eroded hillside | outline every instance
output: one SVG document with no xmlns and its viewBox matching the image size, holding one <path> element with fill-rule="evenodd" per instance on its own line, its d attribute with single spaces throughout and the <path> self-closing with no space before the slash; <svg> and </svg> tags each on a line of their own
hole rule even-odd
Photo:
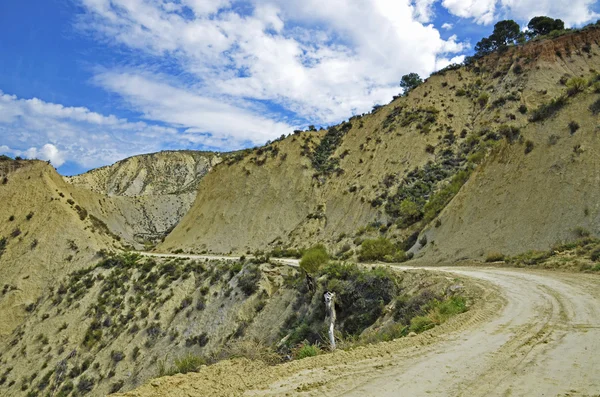
<svg viewBox="0 0 600 397">
<path fill-rule="evenodd" d="M 0 203 L 0 272 L 3 290 L 0 302 L 0 339 L 12 331 L 36 304 L 38 298 L 47 288 L 69 272 L 88 265 L 101 249 L 122 249 L 120 238 L 111 232 L 101 220 L 85 209 L 86 205 L 94 199 L 77 192 L 58 175 L 53 167 L 41 161 L 15 161 L 4 158 L 0 163 Z"/>
<path fill-rule="evenodd" d="M 158 249 L 224 252 L 243 252 L 267 247 L 303 247 L 323 241 L 335 251 L 353 253 L 366 237 L 383 236 L 426 259 L 445 261 L 481 257 L 492 251 L 514 254 L 531 249 L 546 249 L 561 239 L 569 239 L 575 226 L 587 227 L 596 235 L 600 209 L 593 203 L 598 201 L 598 143 L 596 131 L 600 51 L 600 31 L 594 28 L 550 40 L 536 41 L 489 56 L 468 67 L 450 67 L 431 76 L 424 84 L 385 106 L 326 130 L 301 132 L 220 163 L 201 183 L 194 206 Z"/>
<path fill-rule="evenodd" d="M 187 212 L 194 201 L 198 183 L 221 159 L 218 154 L 193 151 L 165 151 L 161 152 L 130 157 L 112 165 L 92 170 L 84 174 L 64 178 L 67 182 L 83 190 L 89 190 L 103 196 L 102 200 L 105 208 L 99 205 L 97 210 L 105 215 L 107 225 L 116 233 L 122 236 L 131 244 L 140 248 L 144 243 L 151 244 L 157 242 L 171 230 Z"/>
<path fill-rule="evenodd" d="M 355 265 L 332 264 L 322 270 L 315 291 L 307 290 L 303 275 L 295 268 L 253 260 L 200 262 L 183 258 L 153 259 L 128 254 L 106 257 L 55 282 L 30 311 L 22 325 L 15 330 L 0 352 L 0 393 L 4 396 L 31 395 L 106 395 L 112 392 L 129 390 L 155 377 L 180 372 L 197 371 L 201 364 L 210 364 L 232 357 L 244 357 L 271 364 L 317 354 L 325 348 L 322 295 L 326 287 L 337 292 L 339 305 L 337 335 L 348 346 L 358 343 L 368 343 L 406 336 L 410 331 L 420 333 L 442 323 L 467 309 L 472 300 L 466 297 L 471 288 L 459 279 L 427 274 L 423 271 L 399 272 L 360 269 Z"/>
</svg>

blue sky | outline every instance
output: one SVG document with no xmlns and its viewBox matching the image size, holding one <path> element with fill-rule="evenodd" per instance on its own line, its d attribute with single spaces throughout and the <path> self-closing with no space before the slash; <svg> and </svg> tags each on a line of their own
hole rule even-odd
<svg viewBox="0 0 600 397">
<path fill-rule="evenodd" d="M 424 76 L 452 62 L 460 62 L 480 38 L 489 34 L 496 21 L 512 17 L 524 27 L 531 16 L 546 15 L 562 19 L 571 27 L 597 20 L 598 3 L 588 0 L 559 1 L 555 0 L 412 0 L 250 0 L 15 0 L 0 2 L 0 153 L 51 160 L 62 174 L 74 174 L 136 154 L 169 149 L 232 150 L 260 144 L 311 124 L 326 126 L 370 110 L 374 104 L 388 103 L 399 90 L 398 83 L 402 75 L 414 71 Z"/>
</svg>

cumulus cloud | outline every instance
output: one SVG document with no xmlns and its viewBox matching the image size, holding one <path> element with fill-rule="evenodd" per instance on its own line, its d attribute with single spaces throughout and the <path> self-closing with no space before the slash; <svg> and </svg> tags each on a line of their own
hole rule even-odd
<svg viewBox="0 0 600 397">
<path fill-rule="evenodd" d="M 226 139 L 231 135 L 221 135 L 219 140 L 203 130 L 173 126 L 164 126 L 142 122 L 133 122 L 111 115 L 105 116 L 82 107 L 65 107 L 59 104 L 49 103 L 36 98 L 30 99 L 20 99 L 13 95 L 4 94 L 0 90 L 0 135 L 2 142 L 0 153 L 49 160 L 58 167 L 70 160 L 88 168 L 107 164 L 138 153 L 158 151 L 166 148 L 203 147 L 226 150 L 230 150 L 242 144 L 240 136 L 230 140 Z M 264 139 L 282 131 L 282 126 L 266 124 L 262 125 L 266 132 L 258 139 Z M 223 113 L 221 130 L 227 130 L 230 122 Z M 154 91 L 156 95 L 175 95 L 174 93 Z M 235 116 L 236 112 L 226 108 L 226 115 Z M 235 118 L 230 125 L 239 125 L 239 121 Z M 249 123 L 257 120 L 244 120 Z M 194 126 L 194 122 L 190 122 L 189 126 Z"/>
<path fill-rule="evenodd" d="M 49 143 L 44 145 L 40 148 L 32 147 L 25 151 L 24 153 L 27 158 L 34 159 L 47 160 L 51 162 L 55 167 L 59 167 L 64 164 L 65 160 L 65 153 L 59 150 L 55 145 Z"/>
<path fill-rule="evenodd" d="M 535 16 L 546 15 L 555 18 L 560 18 L 565 22 L 567 26 L 580 25 L 593 19 L 598 18 L 599 15 L 592 10 L 592 6 L 596 3 L 596 0 L 574 0 L 570 1 L 558 0 L 442 0 L 441 3 L 450 13 L 463 18 L 471 18 L 478 23 L 489 25 L 500 17 L 512 18 L 522 21 L 527 21 Z"/>
<path fill-rule="evenodd" d="M 451 30 L 453 28 L 453 24 L 449 23 L 443 23 L 441 27 L 446 30 Z"/>
<path fill-rule="evenodd" d="M 400 91 L 398 84 L 401 76 L 409 71 L 426 75 L 434 70 L 438 61 L 463 50 L 464 46 L 454 38 L 445 41 L 433 26 L 420 23 L 429 19 L 431 0 L 421 0 L 416 4 L 391 0 L 306 0 L 302 1 L 270 0 L 245 2 L 248 7 L 233 7 L 230 1 L 182 1 L 179 8 L 165 5 L 165 0 L 81 0 L 86 12 L 81 18 L 79 27 L 115 44 L 143 52 L 157 62 L 176 62 L 191 79 L 174 83 L 160 75 L 145 77 L 164 86 L 171 85 L 174 92 L 187 94 L 199 113 L 214 114 L 215 109 L 232 106 L 256 113 L 265 110 L 252 108 L 258 103 L 275 104 L 290 116 L 311 123 L 334 123 L 351 115 L 369 110 L 373 104 L 387 102 Z M 104 71 L 98 80 L 102 86 L 119 95 L 148 117 L 190 126 L 192 114 L 178 111 L 186 106 L 155 99 L 149 90 L 144 93 L 129 84 L 113 84 L 121 70 L 112 70 L 107 81 Z M 218 123 L 208 117 L 200 126 L 196 120 L 194 128 L 207 128 Z M 273 129 L 281 127 L 281 121 L 269 115 Z M 246 138 L 250 140 L 254 133 L 248 130 Z M 178 118 L 185 114 L 185 122 Z M 242 113 L 244 119 L 251 113 Z M 264 119 L 255 125 L 265 124 Z M 136 65 L 143 70 L 146 65 Z"/>
<path fill-rule="evenodd" d="M 140 111 L 146 119 L 165 122 L 175 126 L 186 128 L 185 135 L 192 139 L 193 132 L 200 133 L 198 141 L 202 142 L 209 133 L 212 137 L 212 146 L 223 148 L 239 147 L 244 143 L 261 144 L 269 140 L 292 131 L 293 127 L 284 122 L 276 122 L 269 118 L 260 116 L 250 110 L 200 95 L 186 89 L 175 87 L 164 82 L 156 80 L 154 75 L 149 77 L 131 72 L 108 72 L 96 76 L 96 82 L 108 90 L 120 93 L 132 108 Z"/>
</svg>

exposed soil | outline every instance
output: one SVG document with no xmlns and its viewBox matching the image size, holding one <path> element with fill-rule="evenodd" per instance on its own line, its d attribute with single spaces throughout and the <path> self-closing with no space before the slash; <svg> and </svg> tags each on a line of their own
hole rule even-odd
<svg viewBox="0 0 600 397">
<path fill-rule="evenodd" d="M 600 276 L 491 268 L 437 268 L 431 271 L 447 271 L 473 279 L 474 288 L 480 290 L 481 300 L 466 313 L 458 316 L 441 326 L 418 336 L 296 361 L 273 367 L 243 359 L 223 362 L 203 369 L 199 373 L 156 379 L 125 396 L 281 396 L 285 395 L 330 396 L 346 395 L 353 396 L 425 396 L 554 396 L 559 395 L 580 396 L 597 394 L 600 390 L 600 380 L 596 375 L 600 360 L 596 352 L 600 345 Z"/>
</svg>

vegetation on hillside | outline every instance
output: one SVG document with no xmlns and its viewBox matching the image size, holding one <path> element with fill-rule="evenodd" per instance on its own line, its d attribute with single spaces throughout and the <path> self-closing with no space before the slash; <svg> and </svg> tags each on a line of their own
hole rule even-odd
<svg viewBox="0 0 600 397">
<path fill-rule="evenodd" d="M 591 236 L 591 232 L 583 228 L 578 228 L 572 232 L 576 238 L 569 242 L 555 244 L 550 250 L 544 251 L 529 251 L 513 256 L 506 256 L 500 253 L 491 253 L 487 255 L 486 262 L 503 262 L 509 266 L 553 269 L 572 270 L 584 272 L 600 272 L 600 239 Z"/>
<path fill-rule="evenodd" d="M 271 297 L 265 290 L 262 259 L 233 262 L 208 261 L 204 263 L 178 258 L 156 260 L 129 253 L 115 255 L 99 253 L 103 258 L 94 266 L 73 272 L 47 295 L 27 308 L 29 319 L 26 326 L 18 328 L 13 334 L 7 349 L 0 354 L 0 365 L 5 367 L 10 360 L 18 369 L 19 379 L 10 369 L 0 374 L 0 392 L 16 387 L 32 396 L 54 390 L 56 395 L 66 396 L 74 392 L 79 396 L 98 391 L 114 392 L 133 387 L 150 376 L 161 376 L 198 371 L 201 367 L 229 357 L 246 357 L 272 363 L 282 362 L 287 355 L 299 359 L 320 354 L 326 349 L 323 339 L 324 315 L 323 291 L 328 290 L 337 293 L 339 338 L 351 343 L 376 322 L 387 324 L 385 334 L 369 333 L 370 342 L 408 335 L 410 331 L 421 332 L 466 309 L 465 300 L 447 290 L 441 278 L 432 284 L 431 290 L 413 298 L 401 277 L 386 269 L 362 269 L 355 265 L 332 262 L 324 258 L 322 246 L 306 251 L 304 266 L 312 271 L 317 284 L 312 291 L 301 273 L 291 268 L 281 268 L 283 280 Z M 245 334 L 254 322 L 266 321 L 273 327 L 272 318 L 281 318 L 281 299 L 288 294 L 293 296 L 286 310 L 289 318 L 282 318 L 279 339 L 258 338 Z M 220 341 L 211 341 L 214 334 L 204 313 L 216 310 L 229 321 L 230 335 L 219 335 Z M 228 310 L 238 311 L 242 307 L 250 308 L 249 314 L 236 320 L 226 316 Z M 126 376 L 126 372 L 134 369 L 140 375 L 135 380 Z M 29 364 L 23 368 L 24 360 L 33 360 L 40 365 Z M 260 320 L 260 313 L 271 311 L 267 318 Z M 273 277 L 275 268 L 271 267 L 267 277 Z M 12 288 L 6 285 L 3 294 Z M 388 332 L 394 323 L 395 332 Z"/>
</svg>

